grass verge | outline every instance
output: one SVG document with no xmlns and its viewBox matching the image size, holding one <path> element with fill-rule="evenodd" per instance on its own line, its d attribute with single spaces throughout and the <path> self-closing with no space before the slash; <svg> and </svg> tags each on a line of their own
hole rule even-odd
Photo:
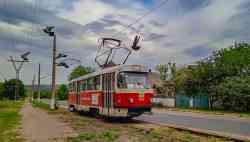
<svg viewBox="0 0 250 142">
<path fill-rule="evenodd" d="M 32 103 L 32 106 L 38 108 L 40 108 L 49 112 L 50 113 L 56 112 L 56 110 L 54 110 L 50 109 L 50 105 L 45 103 L 41 101 L 39 102 L 36 100 L 35 99 Z"/>
<path fill-rule="evenodd" d="M 23 101 L 17 101 L 17 102 L 5 100 L 6 101 L 0 101 L 0 142 L 20 142 L 24 140 L 19 136 L 18 131 L 18 127 L 20 126 L 21 116 L 19 113 L 20 110 L 23 104 Z"/>
</svg>

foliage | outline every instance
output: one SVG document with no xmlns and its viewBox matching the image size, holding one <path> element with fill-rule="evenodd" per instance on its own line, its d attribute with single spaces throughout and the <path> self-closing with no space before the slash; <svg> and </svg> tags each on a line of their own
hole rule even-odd
<svg viewBox="0 0 250 142">
<path fill-rule="evenodd" d="M 222 96 L 222 102 L 224 109 L 228 110 L 237 111 L 249 111 L 250 109 L 250 76 L 246 77 L 240 77 L 236 76 L 236 77 L 227 78 L 222 81 L 217 87 L 216 85 L 216 92 Z"/>
<path fill-rule="evenodd" d="M 0 81 L 0 99 L 3 99 L 5 91 L 5 87 L 4 83 L 1 83 Z"/>
<path fill-rule="evenodd" d="M 68 87 L 67 86 L 63 84 L 64 85 L 60 85 L 57 91 L 57 96 L 59 99 L 60 100 L 67 100 L 68 92 Z"/>
<path fill-rule="evenodd" d="M 186 94 L 193 96 L 198 94 L 201 92 L 210 95 L 210 102 L 212 106 L 215 101 L 221 101 L 224 108 L 229 109 L 237 108 L 237 110 L 245 110 L 242 107 L 239 109 L 240 104 L 242 105 L 242 101 L 239 100 L 237 96 L 242 95 L 249 95 L 248 90 L 245 90 L 244 87 L 249 88 L 249 86 L 245 86 L 246 80 L 244 80 L 250 76 L 250 45 L 246 43 L 236 43 L 234 46 L 216 51 L 208 58 L 204 60 L 197 62 L 197 64 L 188 66 L 177 71 L 175 79 L 176 87 L 178 91 L 185 91 Z M 229 103 L 222 103 L 227 102 Z"/>
<path fill-rule="evenodd" d="M 4 84 L 5 90 L 4 88 L 4 93 L 3 97 L 14 100 L 15 98 L 16 97 L 17 99 L 25 97 L 25 88 L 23 82 L 19 80 L 13 79 L 11 79 L 7 81 Z M 17 87 L 19 91 L 19 95 L 18 93 L 17 96 L 15 96 L 15 91 Z"/>
<path fill-rule="evenodd" d="M 68 80 L 71 80 L 81 76 L 85 75 L 89 73 L 94 72 L 94 69 L 90 67 L 79 66 L 74 69 L 73 70 L 70 74 L 68 78 Z"/>
<path fill-rule="evenodd" d="M 174 96 L 175 92 L 175 84 L 174 80 L 176 76 L 176 64 L 174 63 L 169 62 L 168 64 L 160 64 L 156 66 L 156 71 L 157 69 L 160 73 L 160 77 L 162 81 L 162 83 L 154 86 L 155 90 L 156 90 L 157 94 L 159 94 L 167 96 Z"/>
<path fill-rule="evenodd" d="M 50 111 L 51 110 L 49 104 L 44 103 L 40 101 L 41 102 L 39 102 L 35 100 L 32 102 L 32 106 L 35 107 L 42 108 L 42 109 Z"/>
<path fill-rule="evenodd" d="M 167 76 L 167 74 L 168 68 L 166 64 L 160 64 L 156 66 L 156 70 L 159 71 L 161 80 L 165 80 Z"/>
<path fill-rule="evenodd" d="M 49 90 L 41 90 L 40 93 L 40 98 L 43 99 L 49 99 L 51 96 L 51 91 Z M 33 95 L 34 98 L 38 98 L 38 93 L 36 90 L 34 93 L 34 97 Z"/>
</svg>

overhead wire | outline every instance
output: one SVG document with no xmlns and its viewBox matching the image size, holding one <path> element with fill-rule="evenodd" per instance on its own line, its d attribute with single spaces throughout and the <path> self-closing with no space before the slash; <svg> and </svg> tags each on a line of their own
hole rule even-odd
<svg viewBox="0 0 250 142">
<path fill-rule="evenodd" d="M 157 10 L 165 5 L 169 0 L 162 0 L 164 1 L 160 2 L 161 3 L 151 9 L 147 12 L 138 18 L 133 22 L 126 26 L 125 27 L 124 25 L 125 29 L 118 32 L 112 36 L 110 37 L 114 37 L 123 32 L 129 29 L 130 27 L 131 29 L 133 25 L 137 24 L 145 18 Z M 134 30 L 135 32 L 135 28 L 133 28 Z M 137 31 L 136 31 L 137 33 L 139 32 Z"/>
</svg>

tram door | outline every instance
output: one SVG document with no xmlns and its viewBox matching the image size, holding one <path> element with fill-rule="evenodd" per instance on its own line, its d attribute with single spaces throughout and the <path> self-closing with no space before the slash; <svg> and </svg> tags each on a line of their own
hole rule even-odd
<svg viewBox="0 0 250 142">
<path fill-rule="evenodd" d="M 77 86 L 76 91 L 77 89 L 76 94 L 77 92 L 76 97 L 77 102 L 76 100 L 77 107 L 79 104 L 80 106 L 80 90 L 81 82 L 77 82 Z"/>
<path fill-rule="evenodd" d="M 103 114 L 107 114 L 109 116 L 111 115 L 113 106 L 113 98 L 114 82 L 115 77 L 114 73 L 106 73 L 108 74 L 103 74 L 102 77 L 102 85 L 103 83 L 102 87 L 103 87 L 102 89 L 104 93 L 104 111 L 105 113 Z"/>
</svg>

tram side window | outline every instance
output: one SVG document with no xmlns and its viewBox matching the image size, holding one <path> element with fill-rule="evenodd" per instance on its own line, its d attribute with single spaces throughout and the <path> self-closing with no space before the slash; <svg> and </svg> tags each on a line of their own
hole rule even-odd
<svg viewBox="0 0 250 142">
<path fill-rule="evenodd" d="M 88 81 L 84 80 L 81 85 L 81 90 L 84 91 L 86 90 L 86 82 Z"/>
<path fill-rule="evenodd" d="M 87 80 L 87 90 L 94 90 L 94 80 L 91 78 Z"/>
<path fill-rule="evenodd" d="M 94 79 L 94 89 L 96 90 L 100 90 L 101 89 L 100 86 L 100 76 L 96 76 Z"/>
<path fill-rule="evenodd" d="M 72 85 L 73 89 L 72 87 L 73 92 L 76 92 L 76 82 L 73 82 Z"/>
</svg>

